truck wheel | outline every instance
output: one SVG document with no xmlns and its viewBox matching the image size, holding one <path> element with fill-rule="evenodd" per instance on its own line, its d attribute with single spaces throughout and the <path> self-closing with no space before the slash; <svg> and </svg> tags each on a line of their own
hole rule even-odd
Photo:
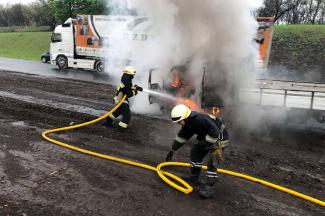
<svg viewBox="0 0 325 216">
<path fill-rule="evenodd" d="M 45 57 L 42 57 L 41 60 L 42 63 L 47 63 L 47 61 Z"/>
<path fill-rule="evenodd" d="M 102 61 L 98 61 L 97 63 L 96 61 L 95 68 L 98 73 L 103 73 L 105 69 L 104 64 Z"/>
<path fill-rule="evenodd" d="M 59 69 L 64 69 L 68 68 L 68 65 L 67 58 L 63 56 L 59 56 L 56 61 L 56 65 L 57 64 Z"/>
</svg>

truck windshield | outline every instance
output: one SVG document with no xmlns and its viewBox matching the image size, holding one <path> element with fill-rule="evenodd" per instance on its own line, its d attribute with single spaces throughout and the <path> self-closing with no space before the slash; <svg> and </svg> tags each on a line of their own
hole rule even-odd
<svg viewBox="0 0 325 216">
<path fill-rule="evenodd" d="M 59 33 L 53 33 L 51 37 L 51 42 L 55 43 L 56 42 L 61 42 L 61 34 Z"/>
</svg>

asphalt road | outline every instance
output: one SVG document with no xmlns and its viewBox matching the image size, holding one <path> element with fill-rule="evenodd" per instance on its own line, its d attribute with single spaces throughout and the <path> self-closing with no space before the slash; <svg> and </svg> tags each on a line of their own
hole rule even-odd
<svg viewBox="0 0 325 216">
<path fill-rule="evenodd" d="M 110 77 L 106 74 L 99 74 L 95 71 L 88 70 L 68 69 L 69 70 L 60 71 L 55 65 L 47 64 L 35 61 L 23 60 L 14 59 L 8 58 L 0 58 L 0 70 L 20 72 L 31 74 L 36 74 L 38 75 L 50 77 L 67 78 L 84 81 L 88 81 L 102 83 L 110 83 Z"/>
</svg>

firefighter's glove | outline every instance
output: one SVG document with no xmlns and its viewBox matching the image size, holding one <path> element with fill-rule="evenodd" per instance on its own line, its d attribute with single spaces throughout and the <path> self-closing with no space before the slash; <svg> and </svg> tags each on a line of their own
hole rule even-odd
<svg viewBox="0 0 325 216">
<path fill-rule="evenodd" d="M 166 157 L 165 161 L 167 162 L 171 161 L 174 153 L 175 152 L 171 150 L 171 152 L 170 150 Z"/>
<path fill-rule="evenodd" d="M 222 154 L 222 150 L 221 145 L 217 144 L 215 148 L 215 151 L 216 157 L 219 162 L 222 162 L 223 160 Z"/>
<path fill-rule="evenodd" d="M 138 93 L 137 86 L 132 86 L 132 89 L 133 95 L 137 95 Z"/>
<path fill-rule="evenodd" d="M 135 88 L 136 86 L 136 91 L 141 91 L 139 92 L 143 91 L 143 88 L 139 86 L 136 85 Z"/>
</svg>

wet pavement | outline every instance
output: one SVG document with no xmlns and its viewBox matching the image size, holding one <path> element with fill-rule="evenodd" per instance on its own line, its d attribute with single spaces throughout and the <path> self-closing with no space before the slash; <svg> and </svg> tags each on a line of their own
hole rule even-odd
<svg viewBox="0 0 325 216">
<path fill-rule="evenodd" d="M 0 58 L 0 70 L 7 71 L 12 71 L 25 73 L 29 74 L 33 74 L 50 77 L 66 78 L 71 79 L 94 82 L 103 83 L 111 83 L 109 74 L 100 74 L 95 71 L 78 69 L 59 70 L 55 65 L 47 64 L 40 62 L 35 61 L 23 60 L 7 58 Z"/>
</svg>

